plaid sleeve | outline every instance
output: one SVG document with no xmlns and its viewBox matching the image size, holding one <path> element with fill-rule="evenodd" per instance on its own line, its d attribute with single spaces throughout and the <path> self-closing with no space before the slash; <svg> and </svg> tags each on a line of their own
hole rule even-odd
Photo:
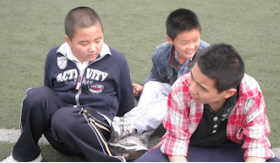
<svg viewBox="0 0 280 163">
<path fill-rule="evenodd" d="M 249 157 L 259 157 L 268 159 L 274 157 L 274 155 L 270 148 L 271 145 L 268 136 L 270 132 L 270 125 L 266 113 L 264 98 L 258 83 L 255 79 L 245 74 L 243 79 L 241 83 L 242 92 L 243 92 L 240 98 L 244 99 L 239 102 L 243 103 L 240 108 L 242 108 L 243 115 L 242 122 L 239 117 L 239 119 L 241 126 L 239 133 L 237 136 L 239 140 L 242 140 L 243 144 L 242 148 L 245 148 L 244 159 L 246 159 Z"/>
<path fill-rule="evenodd" d="M 270 132 L 270 126 L 266 113 L 264 99 L 261 93 L 260 91 L 256 97 L 256 101 L 251 99 L 246 101 L 246 102 L 244 106 L 248 108 L 244 110 L 249 110 L 245 118 L 246 124 L 245 122 L 245 126 L 243 129 L 243 133 L 245 138 L 244 143 L 242 147 L 245 149 L 244 158 L 245 159 L 252 156 L 257 157 L 266 158 L 266 159 L 275 157 L 273 153 L 270 149 L 270 142 L 268 138 L 268 136 Z"/>
<path fill-rule="evenodd" d="M 193 133 L 198 125 L 200 120 L 197 116 L 196 107 L 193 107 L 193 109 L 190 109 L 191 104 L 189 92 L 188 93 L 187 78 L 189 76 L 185 76 L 181 78 L 174 83 L 172 88 L 169 93 L 167 105 L 168 109 L 167 116 L 163 121 L 163 125 L 166 129 L 166 133 L 162 139 L 162 143 L 161 150 L 165 155 L 178 155 L 187 156 L 187 153 L 191 134 Z M 198 114 L 202 116 L 201 111 L 197 111 L 201 114 Z"/>
</svg>

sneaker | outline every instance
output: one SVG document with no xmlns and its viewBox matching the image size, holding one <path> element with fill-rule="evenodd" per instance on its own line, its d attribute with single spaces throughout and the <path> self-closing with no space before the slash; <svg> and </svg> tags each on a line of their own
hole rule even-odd
<svg viewBox="0 0 280 163">
<path fill-rule="evenodd" d="M 123 139 L 122 139 L 116 143 L 110 143 L 118 153 L 122 154 L 124 158 L 128 161 L 133 161 L 140 157 L 141 156 L 149 150 L 139 139 L 133 136 L 130 136 Z"/>
<path fill-rule="evenodd" d="M 15 160 L 11 154 L 10 156 L 9 156 L 5 159 L 1 162 L 20 162 L 16 160 Z M 35 159 L 31 161 L 28 162 L 41 162 L 42 161 L 42 157 L 40 153 L 39 156 Z"/>
<path fill-rule="evenodd" d="M 135 133 L 136 132 L 136 128 L 129 118 L 125 117 L 115 117 L 114 120 L 111 125 L 111 137 L 110 141 L 114 143 L 120 141 L 121 139 L 131 135 Z"/>
<path fill-rule="evenodd" d="M 121 117 L 116 116 L 113 118 L 113 122 L 117 122 L 121 121 Z"/>
</svg>

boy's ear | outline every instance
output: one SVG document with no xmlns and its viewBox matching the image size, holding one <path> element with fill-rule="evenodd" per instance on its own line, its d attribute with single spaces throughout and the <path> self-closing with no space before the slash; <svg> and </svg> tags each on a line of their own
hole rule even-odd
<svg viewBox="0 0 280 163">
<path fill-rule="evenodd" d="M 237 91 L 235 88 L 231 88 L 227 90 L 226 91 L 224 95 L 224 99 L 225 97 L 226 99 L 229 98 L 234 95 Z"/>
<path fill-rule="evenodd" d="M 70 47 L 72 47 L 72 43 L 70 38 L 66 35 L 65 34 L 65 39 L 67 43 Z"/>
<path fill-rule="evenodd" d="M 167 35 L 166 37 L 168 42 L 172 45 L 174 44 L 172 39 Z"/>
</svg>

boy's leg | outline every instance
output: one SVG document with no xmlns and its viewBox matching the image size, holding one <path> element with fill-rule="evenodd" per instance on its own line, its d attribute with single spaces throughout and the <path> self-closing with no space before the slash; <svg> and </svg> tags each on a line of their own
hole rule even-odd
<svg viewBox="0 0 280 163">
<path fill-rule="evenodd" d="M 42 134 L 50 127 L 50 120 L 54 112 L 61 107 L 66 106 L 64 102 L 59 99 L 58 95 L 54 91 L 47 87 L 41 87 L 37 88 L 27 90 L 27 95 L 23 101 L 22 105 L 21 118 L 21 127 L 22 133 L 13 148 L 12 153 L 13 158 L 19 161 L 29 161 L 33 160 L 38 157 L 40 153 L 40 149 L 37 143 Z"/>
<path fill-rule="evenodd" d="M 280 162 L 280 159 L 277 157 L 272 158 L 265 161 L 267 162 Z"/>
<path fill-rule="evenodd" d="M 237 144 L 225 144 L 220 146 L 214 147 L 198 147 L 190 146 L 188 151 L 188 155 L 187 158 L 188 162 L 244 162 L 243 156 L 245 151 L 245 150 L 241 148 L 241 145 Z M 167 156 L 165 155 L 160 151 L 160 147 L 157 148 L 145 154 L 136 160 L 134 161 L 137 162 L 167 162 L 169 161 Z M 267 162 L 279 162 L 280 160 L 280 159 L 276 157 L 271 159 L 267 160 Z"/>
<path fill-rule="evenodd" d="M 229 144 L 224 144 L 219 146 L 211 147 L 199 147 L 189 146 L 188 154 L 187 159 L 190 162 L 244 162 L 243 156 L 245 151 L 246 150 L 242 149 L 240 144 L 234 143 L 227 143 Z"/>
<path fill-rule="evenodd" d="M 243 157 L 244 151 L 239 144 L 230 145 L 226 144 L 228 145 L 223 145 L 215 147 L 199 147 L 189 146 L 189 148 L 187 158 L 188 162 L 244 162 Z M 158 147 L 140 157 L 140 158 L 135 161 L 138 162 L 167 162 L 169 161 L 167 156 L 163 154 L 160 150 L 160 147 Z"/>
<path fill-rule="evenodd" d="M 150 137 L 159 126 L 164 118 L 167 112 L 167 100 L 168 94 L 171 88 L 169 84 L 152 81 L 145 84 L 138 106 L 133 109 L 129 112 L 124 115 L 125 116 L 131 119 L 132 123 L 134 124 L 137 130 L 137 132 L 135 136 L 139 138 L 147 147 L 148 145 L 148 141 Z"/>
<path fill-rule="evenodd" d="M 110 129 L 109 125 L 105 118 L 99 114 L 91 108 L 81 108 L 65 107 L 59 109 L 53 116 L 51 123 L 52 123 L 52 128 L 53 141 L 62 143 L 64 148 L 71 153 L 79 154 L 79 153 L 84 155 L 88 161 L 93 162 L 98 161 L 107 162 L 124 161 L 123 156 L 116 156 L 117 154 L 108 144 L 108 140 L 110 136 L 110 132 L 106 131 L 106 129 L 101 129 L 100 125 L 95 123 L 98 123 L 107 128 Z M 95 121 L 92 121 L 91 117 L 95 117 Z M 85 110 L 87 110 L 85 115 Z"/>
<path fill-rule="evenodd" d="M 165 83 L 163 83 L 155 81 L 150 81 L 145 84 L 143 90 L 139 99 L 138 106 L 145 105 L 149 104 L 149 103 L 153 102 L 157 99 L 162 99 L 162 97 L 167 97 L 169 92 L 171 88 L 171 86 L 169 84 Z"/>
<path fill-rule="evenodd" d="M 143 90 L 142 94 L 137 107 L 134 108 L 130 111 L 125 114 L 124 117 L 129 119 L 129 123 L 132 123 L 134 127 L 134 131 L 136 129 L 138 135 L 142 135 L 143 132 L 147 132 L 145 134 L 148 141 L 149 136 L 153 133 L 162 122 L 163 119 L 166 114 L 167 110 L 167 97 L 169 92 L 171 88 L 172 87 L 168 84 L 153 81 L 149 81 L 151 82 L 146 83 Z M 125 130 L 122 129 L 130 129 L 129 125 L 125 124 L 128 122 L 124 121 L 125 122 L 119 121 L 121 122 L 113 122 L 113 127 L 114 131 L 112 132 L 121 132 Z M 121 133 L 117 133 L 115 137 L 114 138 L 114 133 L 112 135 L 112 136 L 115 141 L 115 142 L 128 135 L 124 135 Z M 129 132 L 127 133 L 131 133 L 133 132 Z"/>
<path fill-rule="evenodd" d="M 171 87 L 169 84 L 157 82 L 155 81 L 151 81 L 145 84 L 145 85 L 137 106 L 125 114 L 124 116 L 130 118 L 135 125 L 136 125 L 138 133 L 141 134 L 141 133 L 150 129 L 156 129 L 162 121 L 165 115 L 167 108 L 168 107 L 162 107 L 166 105 L 167 105 L 167 97 Z M 150 123 L 149 124 L 150 120 L 152 120 L 157 123 L 154 125 Z"/>
<path fill-rule="evenodd" d="M 157 148 L 156 148 L 150 151 L 142 156 L 136 160 L 134 161 L 137 162 L 169 162 L 169 160 L 167 156 L 163 154 L 160 150 L 160 147 L 159 147 Z"/>
<path fill-rule="evenodd" d="M 65 143 L 64 145 L 63 142 L 59 141 L 56 140 L 53 135 L 53 131 L 52 131 L 51 127 L 47 129 L 44 133 L 45 136 L 53 148 L 59 152 L 66 155 L 73 156 L 79 156 L 83 157 L 84 156 L 83 154 L 79 152 L 73 151 L 70 150 L 65 147 Z M 70 107 L 68 108 L 73 108 L 71 107 Z"/>
<path fill-rule="evenodd" d="M 240 147 L 243 145 L 235 143 L 231 142 L 233 143 L 227 143 L 219 146 L 213 147 L 196 147 L 190 146 L 188 152 L 187 160 L 190 162 L 216 162 L 243 162 L 245 161 L 243 158 L 245 150 Z M 271 159 L 266 160 L 268 161 L 266 162 L 279 162 L 280 160 L 279 158 L 275 157 Z"/>
<path fill-rule="evenodd" d="M 166 114 L 167 110 L 167 97 L 171 88 L 172 87 L 168 84 L 152 81 L 145 84 L 141 97 L 137 106 L 120 118 L 118 122 L 112 122 L 112 135 L 111 133 L 112 140 L 112 144 L 118 152 L 123 153 L 130 162 L 136 159 L 148 150 L 148 143 L 150 137 L 162 122 L 163 119 Z"/>
</svg>

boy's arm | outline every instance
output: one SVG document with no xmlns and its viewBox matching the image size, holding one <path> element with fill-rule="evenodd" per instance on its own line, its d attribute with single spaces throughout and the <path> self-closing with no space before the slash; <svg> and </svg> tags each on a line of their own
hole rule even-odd
<svg viewBox="0 0 280 163">
<path fill-rule="evenodd" d="M 54 61 L 53 61 L 55 57 L 52 57 L 56 55 L 56 51 L 58 48 L 58 46 L 55 47 L 53 47 L 48 53 L 46 57 L 45 65 L 44 78 L 44 86 L 46 86 L 52 89 L 53 87 L 53 83 L 51 82 L 50 75 L 51 69 Z"/>
<path fill-rule="evenodd" d="M 197 127 L 200 120 L 198 115 L 202 115 L 201 109 L 198 109 L 202 106 L 194 106 L 199 108 L 197 109 L 190 114 L 189 97 L 188 89 L 186 86 L 186 76 L 177 80 L 173 85 L 169 93 L 168 98 L 167 104 L 168 108 L 167 115 L 163 121 L 163 125 L 166 129 L 166 132 L 162 139 L 161 144 L 162 142 L 161 149 L 162 153 L 169 156 L 187 156 L 189 145 L 191 135 Z M 192 116 L 192 118 L 188 117 Z"/>
<path fill-rule="evenodd" d="M 124 60 L 122 64 L 119 65 L 123 65 L 121 66 L 119 71 L 120 71 L 118 79 L 119 79 L 117 88 L 118 90 L 119 107 L 118 114 L 116 115 L 120 116 L 124 116 L 122 115 L 129 111 L 134 107 L 134 95 L 133 90 L 132 83 L 131 79 L 128 65 L 126 60 Z"/>
<path fill-rule="evenodd" d="M 45 63 L 44 79 L 44 86 L 46 86 L 52 88 L 52 84 L 50 83 L 49 74 L 50 71 L 49 66 L 49 61 L 48 56 Z"/>
<path fill-rule="evenodd" d="M 244 104 L 244 109 L 248 111 L 245 118 L 242 130 L 243 130 L 244 138 L 245 138 L 243 146 L 242 146 L 245 150 L 244 156 L 245 160 L 249 159 L 250 160 L 256 158 L 261 158 L 266 159 L 274 157 L 274 155 L 270 148 L 270 142 L 268 138 L 268 136 L 270 132 L 270 126 L 266 113 L 265 105 L 263 96 L 260 90 L 255 96 L 255 99 L 247 99 L 245 103 Z"/>
<path fill-rule="evenodd" d="M 158 51 L 159 50 L 155 49 L 152 56 L 152 68 L 148 77 L 148 78 L 145 79 L 143 83 L 144 84 L 150 81 L 154 81 L 163 82 L 159 74 L 158 73 L 157 67 L 156 65 L 157 55 L 159 55 Z"/>
</svg>

